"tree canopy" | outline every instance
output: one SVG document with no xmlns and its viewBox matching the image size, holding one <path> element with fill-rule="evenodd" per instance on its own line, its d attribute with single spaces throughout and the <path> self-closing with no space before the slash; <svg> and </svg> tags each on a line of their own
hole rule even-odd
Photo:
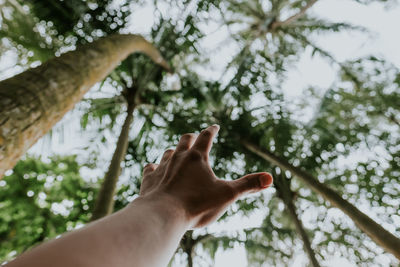
<svg viewBox="0 0 400 267">
<path fill-rule="evenodd" d="M 347 202 L 360 209 L 395 237 L 400 238 L 400 200 L 400 72 L 396 65 L 377 54 L 340 60 L 319 42 L 322 36 L 346 33 L 368 34 L 368 29 L 343 21 L 330 21 L 312 11 L 323 0 L 251 1 L 222 0 L 156 1 L 35 1 L 5 0 L 1 5 L 0 22 L 1 52 L 15 54 L 16 71 L 41 64 L 79 46 L 116 33 L 131 33 L 134 21 L 150 8 L 152 26 L 144 35 L 160 52 L 171 68 L 169 73 L 143 54 L 132 54 L 84 97 L 71 116 L 82 127 L 77 133 L 86 143 L 72 154 L 68 152 L 46 158 L 30 155 L 21 160 L 0 183 L 0 260 L 7 261 L 38 243 L 82 226 L 90 220 L 101 183 L 125 117 L 130 97 L 135 104 L 126 155 L 120 164 L 122 171 L 114 198 L 114 210 L 120 209 L 136 197 L 140 187 L 142 169 L 146 163 L 158 161 L 163 150 L 173 146 L 181 134 L 198 131 L 205 126 L 217 123 L 221 128 L 211 155 L 213 170 L 219 178 L 235 180 L 246 173 L 267 171 L 274 175 L 274 187 L 268 192 L 238 201 L 219 220 L 218 225 L 232 226 L 231 216 L 235 214 L 258 222 L 249 227 L 216 232 L 209 228 L 188 232 L 183 239 L 170 266 L 212 266 L 217 253 L 240 246 L 245 249 L 249 266 L 288 266 L 297 255 L 303 255 L 305 266 L 323 266 L 336 258 L 344 258 L 357 265 L 389 266 L 399 264 L 395 257 L 383 249 L 340 210 L 293 173 L 260 156 L 247 146 L 246 142 L 281 159 L 294 168 L 299 168 L 318 183 L 328 186 Z M 308 54 L 329 63 L 335 76 L 333 83 L 327 89 L 310 85 L 306 88 L 292 88 L 302 93 L 294 99 L 282 85 L 303 55 Z M 390 5 L 395 1 L 355 1 L 358 5 Z M 67 137 L 64 142 L 75 142 Z"/>
</svg>

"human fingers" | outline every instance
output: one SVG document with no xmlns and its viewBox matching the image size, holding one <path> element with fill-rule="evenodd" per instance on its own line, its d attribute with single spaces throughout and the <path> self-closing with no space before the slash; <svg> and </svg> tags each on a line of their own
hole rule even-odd
<svg viewBox="0 0 400 267">
<path fill-rule="evenodd" d="M 150 163 L 148 163 L 148 165 L 147 163 L 143 169 L 143 175 L 149 174 L 150 173 L 154 171 L 158 166 L 158 164 Z"/>
<path fill-rule="evenodd" d="M 211 126 L 210 126 L 202 131 L 197 138 L 194 144 L 193 145 L 192 149 L 197 150 L 204 154 L 208 155 L 211 149 L 213 140 L 220 128 L 219 125 L 215 124 Z"/>
<path fill-rule="evenodd" d="M 176 148 L 175 152 L 180 152 L 188 150 L 193 144 L 196 139 L 196 135 L 192 133 L 188 133 L 183 135 L 182 135 L 178 144 Z"/>
<path fill-rule="evenodd" d="M 172 157 L 172 156 L 175 151 L 174 149 L 169 149 L 165 151 L 161 159 L 160 164 L 162 164 L 166 162 L 167 160 L 168 162 L 168 159 Z"/>
<path fill-rule="evenodd" d="M 266 188 L 273 184 L 273 178 L 270 173 L 263 172 L 261 173 L 255 173 L 246 175 L 238 179 L 233 181 L 229 181 L 234 189 L 238 194 L 238 196 L 249 193 L 257 192 Z"/>
</svg>

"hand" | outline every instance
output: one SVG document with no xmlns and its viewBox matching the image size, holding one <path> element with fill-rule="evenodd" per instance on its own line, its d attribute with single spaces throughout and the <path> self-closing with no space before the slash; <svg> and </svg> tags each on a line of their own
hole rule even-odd
<svg viewBox="0 0 400 267">
<path fill-rule="evenodd" d="M 163 155 L 160 164 L 149 164 L 145 166 L 143 173 L 143 182 L 140 191 L 140 197 L 153 200 L 158 199 L 165 200 L 165 203 L 173 203 L 177 208 L 182 210 L 190 228 L 195 227 L 202 227 L 214 221 L 223 214 L 227 207 L 241 196 L 248 193 L 257 192 L 266 188 L 272 184 L 273 180 L 271 175 L 265 172 L 250 174 L 233 181 L 229 181 L 218 179 L 213 172 L 208 161 L 213 139 L 216 135 L 219 129 L 219 125 L 213 125 L 202 131 L 198 137 L 194 134 L 184 134 L 181 138 L 175 150 L 167 150 Z"/>
<path fill-rule="evenodd" d="M 186 134 L 182 136 L 175 150 L 166 150 L 159 165 L 155 164 L 148 164 L 144 169 L 144 176 L 139 198 L 123 209 L 111 215 L 96 221 L 82 228 L 39 246 L 22 255 L 7 265 L 16 267 L 27 266 L 39 267 L 56 266 L 94 266 L 98 267 L 115 266 L 132 266 L 133 261 L 137 267 L 148 266 L 166 266 L 186 230 L 191 228 L 204 226 L 215 220 L 241 195 L 262 190 L 272 184 L 272 176 L 266 173 L 259 173 L 247 175 L 235 181 L 226 181 L 218 179 L 213 172 L 208 162 L 208 155 L 212 145 L 212 141 L 220 128 L 215 125 L 203 130 L 197 138 L 195 134 Z"/>
</svg>

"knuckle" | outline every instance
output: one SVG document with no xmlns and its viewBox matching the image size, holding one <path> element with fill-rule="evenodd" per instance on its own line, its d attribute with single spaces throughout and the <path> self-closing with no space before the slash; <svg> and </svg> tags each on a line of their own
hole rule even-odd
<svg viewBox="0 0 400 267">
<path fill-rule="evenodd" d="M 248 190 L 254 187 L 254 180 L 252 179 L 249 178 L 251 177 L 243 177 L 242 180 L 243 178 L 242 182 L 242 186 L 243 190 Z"/>
<path fill-rule="evenodd" d="M 202 159 L 203 157 L 202 153 L 196 150 L 192 150 L 194 149 L 190 150 L 189 150 L 187 154 L 187 158 L 190 160 L 194 161 Z"/>
<path fill-rule="evenodd" d="M 168 155 L 174 153 L 175 150 L 173 149 L 167 149 L 164 153 L 164 155 Z"/>
<path fill-rule="evenodd" d="M 180 137 L 183 139 L 190 139 L 194 137 L 194 134 L 192 133 L 188 133 L 184 134 Z"/>
<path fill-rule="evenodd" d="M 254 178 L 247 177 L 246 180 L 247 178 L 247 183 L 250 189 L 251 188 L 256 188 L 260 187 L 260 183 L 258 179 L 254 179 Z"/>
<path fill-rule="evenodd" d="M 202 134 L 203 136 L 208 138 L 212 136 L 213 132 L 212 134 L 211 130 L 207 129 L 205 130 L 203 130 Z"/>
<path fill-rule="evenodd" d="M 155 168 L 155 165 L 153 163 L 149 163 L 144 166 L 144 170 L 151 170 Z"/>
<path fill-rule="evenodd" d="M 258 178 L 252 177 L 246 177 L 246 185 L 247 189 L 251 191 L 255 191 L 259 190 L 260 187 L 261 189 L 261 184 Z"/>
<path fill-rule="evenodd" d="M 180 153 L 173 153 L 170 159 L 171 160 L 176 160 L 178 157 Z"/>
</svg>

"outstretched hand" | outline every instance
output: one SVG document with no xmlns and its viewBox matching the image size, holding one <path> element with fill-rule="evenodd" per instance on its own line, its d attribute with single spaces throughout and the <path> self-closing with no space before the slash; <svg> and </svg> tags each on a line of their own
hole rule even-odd
<svg viewBox="0 0 400 267">
<path fill-rule="evenodd" d="M 250 174 L 233 181 L 227 181 L 218 179 L 213 172 L 208 161 L 213 139 L 219 130 L 219 126 L 213 125 L 204 130 L 197 136 L 193 134 L 186 134 L 182 136 L 175 150 L 166 150 L 159 165 L 155 164 L 148 164 L 144 169 L 143 180 L 139 198 L 133 201 L 130 205 L 111 215 L 91 223 L 85 227 L 64 235 L 60 238 L 51 241 L 41 245 L 20 256 L 15 260 L 9 263 L 10 267 L 32 266 L 43 267 L 57 266 L 61 267 L 74 266 L 96 266 L 100 267 L 113 266 L 127 267 L 132 265 L 133 261 L 137 267 L 158 266 L 164 266 L 168 263 L 185 231 L 191 228 L 205 226 L 218 218 L 232 202 L 244 194 L 259 191 L 272 185 L 272 176 L 267 173 L 260 173 Z"/>
<path fill-rule="evenodd" d="M 229 181 L 218 179 L 215 175 L 208 162 L 213 140 L 219 130 L 219 125 L 213 125 L 204 130 L 197 136 L 194 134 L 184 134 L 181 138 L 175 150 L 167 150 L 163 155 L 160 164 L 149 164 L 145 166 L 143 173 L 143 182 L 140 191 L 140 198 L 151 200 L 165 200 L 165 203 L 173 204 L 182 211 L 187 221 L 190 228 L 204 226 L 216 220 L 226 209 L 231 204 L 241 196 L 248 193 L 257 192 L 266 188 L 272 184 L 273 180 L 271 175 L 266 172 L 250 174 L 233 181 Z"/>
</svg>

